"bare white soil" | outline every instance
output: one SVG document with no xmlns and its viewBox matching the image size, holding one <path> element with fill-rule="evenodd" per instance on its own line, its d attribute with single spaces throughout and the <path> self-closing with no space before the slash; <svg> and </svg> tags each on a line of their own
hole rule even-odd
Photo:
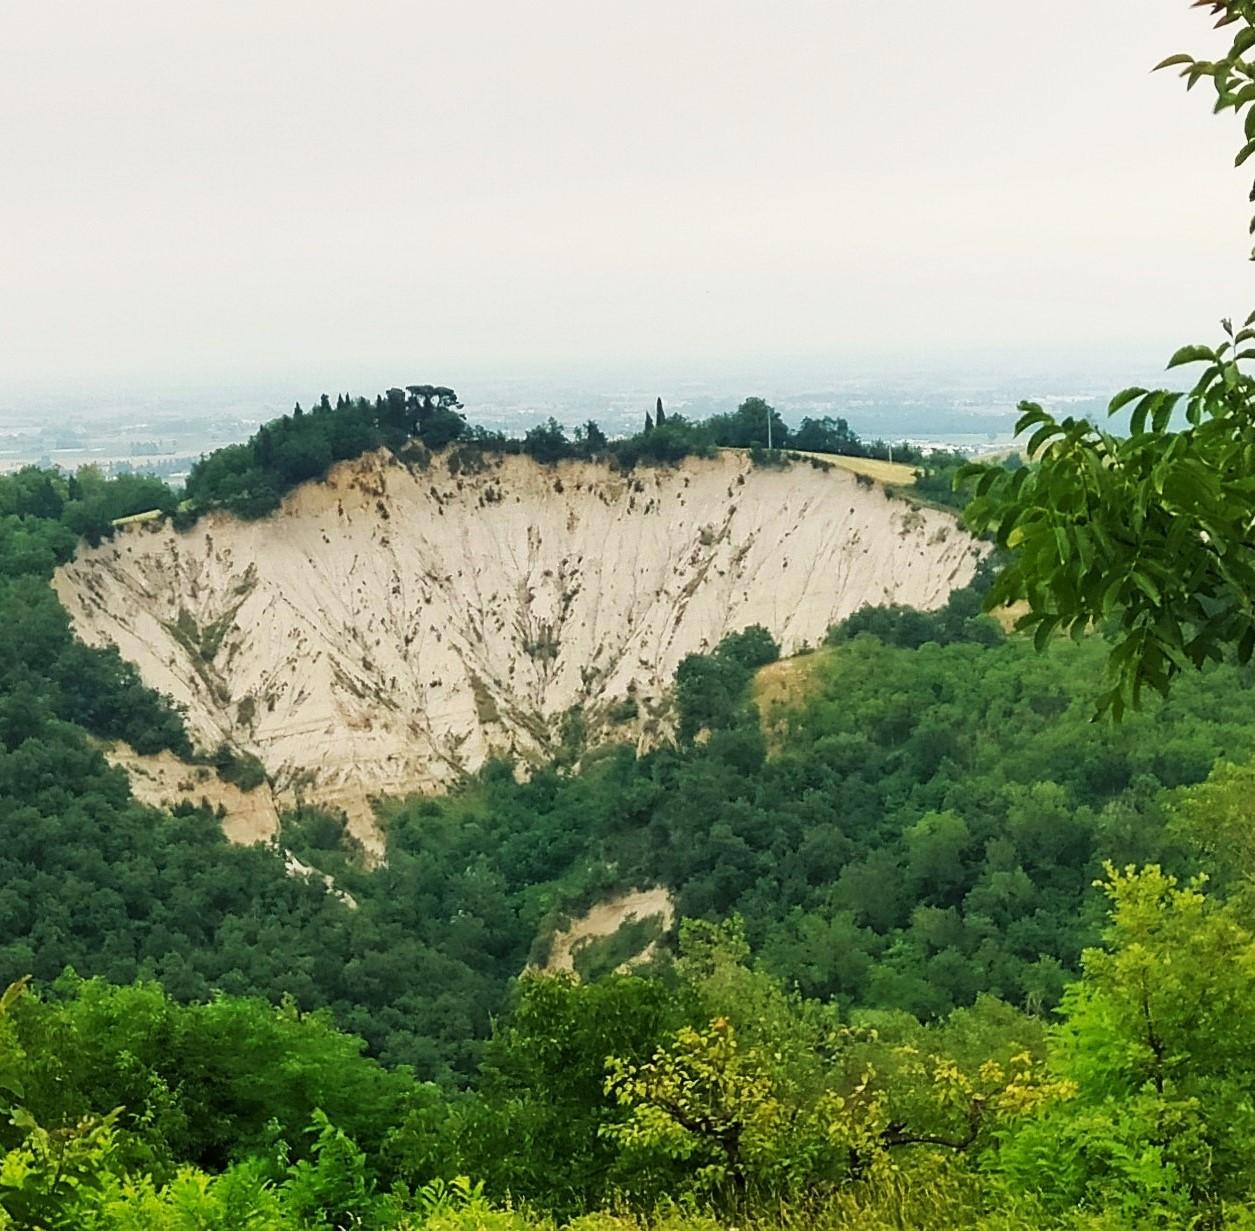
<svg viewBox="0 0 1255 1231">
<path fill-rule="evenodd" d="M 524 457 L 497 458 L 479 473 L 452 473 L 446 456 L 412 469 L 381 453 L 337 466 L 326 481 L 295 490 L 275 516 L 253 523 L 213 514 L 183 534 L 163 522 L 138 523 L 59 570 L 54 583 L 83 640 L 115 643 L 149 683 L 185 706 L 192 739 L 208 750 L 225 740 L 261 758 L 281 807 L 302 799 L 345 809 L 353 832 L 378 855 L 371 798 L 445 789 L 497 752 L 533 762 L 550 756 L 562 737 L 564 714 L 579 709 L 587 739 L 626 738 L 644 745 L 667 731 L 666 689 L 681 658 L 753 623 L 766 625 L 788 654 L 864 604 L 894 602 L 932 609 L 970 579 L 983 551 L 945 512 L 917 508 L 844 470 L 797 463 L 782 469 L 755 468 L 744 454 L 729 453 L 621 476 L 597 464 L 569 462 L 545 468 Z"/>
</svg>

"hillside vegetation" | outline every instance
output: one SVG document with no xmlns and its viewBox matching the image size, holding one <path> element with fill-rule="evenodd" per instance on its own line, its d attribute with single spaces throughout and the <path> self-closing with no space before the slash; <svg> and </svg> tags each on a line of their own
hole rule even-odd
<svg viewBox="0 0 1255 1231">
<path fill-rule="evenodd" d="M 1091 683 L 1106 651 L 1098 639 L 1049 643 L 1042 655 L 980 614 L 985 573 L 930 613 L 893 605 L 859 610 L 834 627 L 823 650 L 787 663 L 807 684 L 782 695 L 763 730 L 764 670 L 782 672 L 772 631 L 752 624 L 675 665 L 674 738 L 647 749 L 614 742 L 592 752 L 561 746 L 520 782 L 510 761 L 494 756 L 448 797 L 395 802 L 385 810 L 385 861 L 373 868 L 338 816 L 305 806 L 282 817 L 279 848 L 231 846 L 213 812 L 185 805 L 173 816 L 138 804 L 91 737 L 193 755 L 179 718 L 114 651 L 78 644 L 46 578 L 75 551 L 68 480 L 30 472 L 2 483 L 6 665 L 0 755 L 0 982 L 35 976 L 35 990 L 10 995 L 0 1036 L 0 1084 L 12 1110 L 0 1172 L 0 1205 L 15 1226 L 140 1227 L 524 1226 L 616 1207 L 623 1218 L 793 1218 L 840 1226 L 1083 1226 L 1085 1208 L 1123 1211 L 1126 1226 L 1179 1222 L 1200 1207 L 1237 1220 L 1247 1192 L 1243 1126 L 1250 774 L 1217 763 L 1250 759 L 1255 733 L 1249 670 L 1222 662 L 1116 727 L 1091 723 Z M 683 922 L 646 973 L 579 983 L 517 975 L 547 957 L 550 938 L 607 896 L 660 885 Z M 1105 861 L 1211 873 L 1220 896 L 1209 902 L 1151 873 L 1103 873 Z M 101 515 L 126 516 L 153 493 L 84 476 Z M 655 937 L 646 927 L 586 955 L 589 976 Z M 206 763 L 246 782 L 250 767 L 229 749 Z M 1115 912 L 1104 941 L 1103 877 Z M 293 876 L 289 850 L 314 874 Z"/>
<path fill-rule="evenodd" d="M 229 846 L 216 816 L 186 805 L 172 818 L 138 805 L 83 731 L 113 732 L 113 710 L 67 711 L 9 728 L 0 767 L 6 830 L 0 979 L 54 980 L 65 966 L 118 981 L 155 976 L 179 999 L 205 998 L 217 989 L 330 1010 L 380 1057 L 451 1086 L 474 1076 L 491 1022 L 527 960 L 544 960 L 547 936 L 607 894 L 662 884 L 674 894 L 680 916 L 718 919 L 736 911 L 763 966 L 813 996 L 934 1017 L 988 992 L 1042 1011 L 1057 1003 L 1083 945 L 1097 937 L 1098 907 L 1087 889 L 1105 859 L 1183 864 L 1178 842 L 1164 824 L 1166 792 L 1205 779 L 1218 757 L 1244 758 L 1255 735 L 1248 671 L 1224 665 L 1182 687 L 1170 701 L 1116 728 L 1093 726 L 1086 697 L 1102 645 L 1059 643 L 1044 659 L 979 615 L 980 592 L 965 590 L 932 615 L 891 609 L 860 614 L 838 627 L 797 706 L 777 714 L 773 756 L 750 698 L 753 674 L 779 652 L 767 629 L 751 629 L 679 664 L 674 695 L 678 740 L 641 753 L 622 743 L 586 755 L 578 775 L 561 753 L 520 783 L 510 762 L 493 758 L 452 797 L 395 803 L 385 811 L 386 864 L 371 870 L 338 818 L 306 807 L 284 817 L 281 843 L 351 896 L 355 909 L 316 878 L 290 877 L 280 850 Z M 58 693 L 38 676 L 56 657 L 32 655 L 10 702 Z M 114 662 L 140 697 L 150 697 L 110 654 L 75 645 L 61 614 L 51 625 L 81 660 Z M 182 736 L 154 701 L 151 745 Z M 60 612 L 43 582 L 48 618 Z"/>
<path fill-rule="evenodd" d="M 1255 381 L 1242 370 L 1255 316 L 1219 346 L 1182 348 L 1172 364 L 1207 363 L 1189 395 L 1126 389 L 1111 409 L 1131 408 L 1126 437 L 1025 408 L 1030 467 L 977 468 L 972 522 L 1011 554 L 997 577 L 945 521 L 964 567 L 931 586 L 930 611 L 883 584 L 864 606 L 793 578 L 825 561 L 864 584 L 848 548 L 871 483 L 764 444 L 879 458 L 838 419 L 788 433 L 765 402 L 695 425 L 666 414 L 659 402 L 644 432 L 609 443 L 594 423 L 569 438 L 555 422 L 512 441 L 468 428 L 450 388 L 417 386 L 272 422 L 198 465 L 181 504 L 163 484 L 31 470 L 0 480 L 0 1227 L 14 1231 L 1250 1231 L 1255 1226 L 1255 545 L 1250 542 Z M 590 694 L 531 743 L 485 744 L 460 764 L 455 791 L 391 800 L 373 859 L 341 814 L 298 802 L 285 810 L 275 845 L 232 845 L 219 815 L 189 799 L 171 812 L 139 804 L 105 746 L 125 740 L 131 757 L 178 758 L 239 791 L 263 789 L 267 770 L 239 732 L 262 727 L 281 702 L 293 712 L 330 676 L 365 702 L 355 717 L 367 733 L 404 674 L 384 661 L 401 628 L 384 620 L 447 587 L 487 636 L 491 617 L 531 610 L 550 559 L 528 533 L 528 567 L 508 576 L 529 593 L 457 590 L 448 578 L 476 571 L 481 532 L 516 492 L 499 477 L 522 470 L 566 500 L 567 479 L 609 471 L 654 550 L 731 579 L 697 636 L 629 645 L 660 691 Z M 1248 113 L 1239 165 L 1255 155 L 1255 5 L 1205 0 L 1231 50 L 1217 60 L 1169 57 L 1192 85 L 1208 78 L 1220 109 Z M 702 553 L 722 541 L 650 502 L 684 504 L 712 476 L 770 494 L 750 521 L 763 555 L 750 576 Z M 613 574 L 639 578 L 608 546 L 623 510 L 590 483 L 542 538 L 579 540 L 585 510 Z M 390 540 L 460 524 L 426 590 L 401 570 Z M 867 495 L 862 513 L 907 545 L 908 557 L 951 540 L 910 538 L 937 513 Z M 140 672 L 105 642 L 121 601 L 144 610 L 159 647 Z M 233 675 L 253 636 L 293 643 L 290 689 Z M 302 567 L 272 590 L 243 557 L 291 535 Z M 551 620 L 520 631 L 538 675 L 561 679 L 561 644 Z M 828 603 L 835 623 L 811 637 L 770 604 Z M 189 736 L 181 710 L 144 682 L 199 679 Z M 366 523 L 354 564 L 336 573 L 305 568 Z M 1024 603 L 1021 638 L 980 611 L 1003 597 Z M 487 726 L 503 707 L 487 683 L 458 694 Z M 917 486 L 939 504 L 957 500 L 941 470 L 922 466 Z M 594 624 L 580 650 L 591 668 L 623 611 Z M 791 506 L 800 557 L 761 510 Z M 602 739 L 650 707 L 658 730 Z M 99 643 L 73 637 L 59 589 Z M 616 930 L 579 946 L 577 935 L 613 915 Z M 735 589 L 765 582 L 764 615 Z M 316 744 L 327 714 L 291 736 Z M 283 624 L 279 613 L 301 605 L 317 618 Z M 1094 722 L 1095 696 L 1123 722 Z"/>
<path fill-rule="evenodd" d="M 1163 1041 L 1119 1017 L 1128 965 L 1162 942 L 1166 1012 L 1194 1003 L 1171 982 L 1178 953 L 1208 943 L 1244 953 L 1245 777 L 1216 764 L 1252 755 L 1251 672 L 1222 662 L 1118 727 L 1093 725 L 1088 697 L 1105 648 L 1095 639 L 1046 645 L 1044 657 L 979 613 L 987 575 L 945 597 L 953 578 L 936 578 L 932 613 L 898 603 L 854 610 L 857 571 L 840 573 L 851 613 L 830 631 L 791 626 L 823 528 L 838 497 L 900 525 L 889 548 L 973 554 L 956 529 L 930 547 L 934 514 L 806 461 L 765 466 L 749 452 L 618 478 L 628 518 L 665 529 L 677 519 L 644 511 L 667 490 L 687 506 L 703 473 L 717 478 L 716 502 L 760 489 L 794 517 L 803 554 L 781 545 L 759 567 L 787 621 L 748 606 L 652 662 L 673 739 L 593 742 L 568 719 L 531 751 L 528 778 L 493 748 L 448 797 L 391 802 L 374 860 L 337 814 L 304 805 L 284 813 L 277 846 L 231 846 L 214 811 L 185 802 L 172 814 L 139 804 L 100 741 L 199 761 L 239 790 L 265 789 L 265 768 L 230 740 L 190 739 L 181 718 L 112 647 L 79 643 L 48 579 L 102 559 L 142 577 L 148 544 L 178 545 L 184 599 L 162 626 L 204 685 L 241 659 L 239 621 L 191 607 L 210 594 L 243 606 L 263 582 L 234 559 L 294 533 L 306 505 L 344 499 L 376 535 L 400 535 L 376 480 L 445 494 L 403 519 L 424 533 L 453 517 L 452 501 L 524 467 L 570 517 L 568 477 L 597 519 L 608 509 L 572 462 L 449 454 L 408 461 L 365 458 L 290 496 L 282 519 L 252 523 L 212 510 L 188 532 L 150 521 L 119 532 L 113 522 L 172 502 L 159 483 L 28 471 L 0 482 L 3 668 L 0 704 L 0 983 L 35 976 L 35 991 L 10 995 L 0 1084 L 13 1108 L 0 1171 L 0 1206 L 17 1226 L 317 1226 L 567 1219 L 611 1204 L 639 1217 L 672 1200 L 733 1218 L 792 1208 L 837 1227 L 903 1218 L 966 1226 L 985 1215 L 1047 1226 L 1079 1201 L 1126 1210 L 1133 1223 L 1242 1199 L 1244 1175 L 1216 1127 L 1242 1063 L 1183 1017 L 1168 1079 Z M 518 975 L 548 957 L 552 937 L 608 897 L 658 887 L 687 922 L 665 935 L 645 920 L 571 957 L 590 979 L 659 940 L 653 971 L 579 984 Z M 1105 862 L 1210 870 L 1230 903 L 1203 908 L 1156 876 L 1109 874 L 1117 910 L 1108 959 L 1080 957 L 1103 937 L 1103 900 L 1090 887 Z M 78 592 L 83 618 L 106 619 L 106 570 Z M 259 688 L 251 717 L 228 686 L 219 711 L 246 725 L 270 712 Z M 827 642 L 821 651 L 779 664 L 780 637 Z M 1093 1058 L 1138 1045 L 1151 1057 L 1106 1071 Z M 764 670 L 806 678 L 772 704 Z M 1075 1051 L 1094 994 L 1102 1032 Z M 1209 966 L 1208 979 L 1242 976 L 1237 958 Z M 301 598 L 287 577 L 270 610 Z M 367 638 L 350 641 L 364 660 L 381 651 Z M 305 558 L 332 554 L 317 530 Z M 579 537 L 563 519 L 541 538 Z M 221 528 L 256 537 L 234 549 Z M 474 500 L 487 527 L 497 502 Z"/>
<path fill-rule="evenodd" d="M 613 441 L 591 420 L 570 433 L 552 418 L 515 438 L 468 423 L 452 388 L 420 385 L 390 389 L 373 400 L 341 394 L 333 405 L 326 394 L 308 414 L 297 404 L 292 413 L 266 423 L 248 442 L 220 449 L 195 464 L 189 477 L 180 519 L 184 523 L 208 508 L 225 507 L 247 518 L 274 512 L 284 494 L 305 481 L 323 477 L 335 462 L 354 459 L 386 446 L 410 463 L 425 464 L 429 451 L 455 447 L 461 464 L 473 470 L 485 456 L 525 455 L 546 466 L 565 460 L 600 461 L 627 472 L 638 466 L 671 465 L 691 456 L 708 457 L 718 447 L 748 449 L 759 464 L 779 464 L 785 452 L 844 458 L 846 466 L 896 482 L 911 482 L 913 465 L 927 472 L 954 469 L 959 457 L 925 454 L 910 445 L 863 441 L 843 418 L 805 418 L 797 429 L 790 429 L 771 405 L 757 397 L 746 399 L 735 411 L 695 422 L 664 410 L 661 398 L 639 432 Z"/>
<path fill-rule="evenodd" d="M 1223 904 L 1159 872 L 1106 872 L 1107 922 L 1052 1026 L 989 997 L 925 1026 L 902 1012 L 854 1013 L 791 992 L 750 964 L 740 926 L 687 925 L 679 960 L 646 976 L 613 976 L 583 986 L 568 978 L 524 978 L 507 1020 L 485 1053 L 474 1092 L 450 1096 L 360 1055 L 359 1044 L 321 1018 L 234 997 L 181 1007 L 152 983 L 125 987 L 66 980 L 38 999 L 17 984 L 0 1001 L 0 1093 L 11 1122 L 0 1130 L 0 1225 L 18 1228 L 296 1228 L 585 1229 L 760 1227 L 1078 1229 L 1251 1225 L 1253 1124 L 1247 1107 L 1255 1032 L 1249 892 Z M 1183 840 L 1207 840 L 1182 802 Z"/>
</svg>

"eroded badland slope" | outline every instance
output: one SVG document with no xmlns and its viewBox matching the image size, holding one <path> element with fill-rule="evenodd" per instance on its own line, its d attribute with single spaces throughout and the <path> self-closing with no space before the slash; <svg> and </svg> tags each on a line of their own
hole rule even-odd
<svg viewBox="0 0 1255 1231">
<path fill-rule="evenodd" d="M 302 798 L 344 807 L 358 833 L 370 837 L 370 797 L 446 787 L 497 751 L 530 760 L 551 755 L 578 710 L 586 737 L 649 738 L 665 727 L 666 689 L 680 658 L 752 623 L 765 624 L 789 653 L 865 603 L 897 601 L 929 609 L 970 579 L 982 551 L 945 513 L 914 507 L 848 472 L 798 463 L 782 469 L 755 468 L 745 455 L 727 454 L 623 475 L 583 461 L 543 467 L 524 457 L 490 459 L 474 474 L 438 457 L 426 468 L 408 468 L 385 454 L 366 456 L 291 494 L 275 517 L 252 523 L 212 514 L 183 534 L 166 523 L 138 524 L 59 570 L 55 586 L 86 642 L 114 642 L 150 684 L 185 705 L 194 741 L 208 749 L 226 741 L 262 759 L 281 803 Z"/>
</svg>

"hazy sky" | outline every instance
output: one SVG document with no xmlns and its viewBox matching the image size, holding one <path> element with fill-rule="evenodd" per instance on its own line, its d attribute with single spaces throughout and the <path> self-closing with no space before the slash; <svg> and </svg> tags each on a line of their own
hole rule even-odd
<svg viewBox="0 0 1255 1231">
<path fill-rule="evenodd" d="M 450 0 L 213 0 L 44 0 L 3 5 L 0 28 L 0 389 L 292 381 L 298 388 L 376 388 L 391 381 L 612 362 L 617 368 L 804 357 L 919 357 L 1007 352 L 1083 363 L 1213 337 L 1218 316 L 1255 307 L 1245 238 L 1247 174 L 1232 170 L 1239 126 L 1151 65 L 1168 53 L 1211 46 L 1207 23 L 1182 0 L 1054 0 L 1031 7 L 999 0 Z"/>
</svg>

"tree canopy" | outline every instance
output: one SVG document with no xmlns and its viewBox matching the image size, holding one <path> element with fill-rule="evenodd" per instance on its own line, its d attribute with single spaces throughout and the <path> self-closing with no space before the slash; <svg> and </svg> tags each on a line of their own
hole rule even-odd
<svg viewBox="0 0 1255 1231">
<path fill-rule="evenodd" d="M 15 982 L 0 998 L 0 1226 L 17 1229 L 330 1231 L 334 1228 L 549 1231 L 560 1225 L 634 1231 L 640 1227 L 795 1226 L 793 1209 L 833 1231 L 896 1227 L 1016 1231 L 1250 1226 L 1254 1129 L 1250 1106 L 1255 950 L 1248 903 L 1221 900 L 1160 870 L 1105 868 L 1106 920 L 1052 1026 L 990 997 L 924 1025 L 903 1012 L 853 1013 L 798 993 L 753 965 L 742 923 L 684 925 L 675 962 L 582 985 L 569 977 L 523 976 L 468 1092 L 450 1095 L 363 1056 L 361 1041 L 336 1029 L 325 1016 L 236 996 L 180 1005 L 157 985 L 64 979 L 46 989 Z"/>
</svg>

